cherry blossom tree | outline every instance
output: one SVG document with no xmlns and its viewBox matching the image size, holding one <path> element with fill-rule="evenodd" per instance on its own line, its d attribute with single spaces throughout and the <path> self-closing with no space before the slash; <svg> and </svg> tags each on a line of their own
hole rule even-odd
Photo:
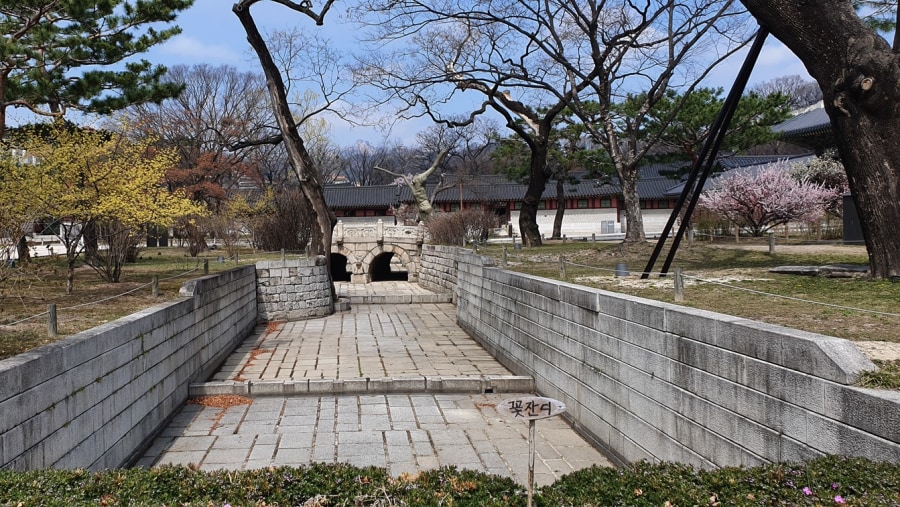
<svg viewBox="0 0 900 507">
<path fill-rule="evenodd" d="M 824 215 L 828 203 L 832 202 L 839 191 L 805 179 L 796 179 L 791 174 L 790 165 L 784 162 L 778 162 L 766 166 L 757 171 L 749 170 L 734 171 L 721 176 L 714 181 L 714 188 L 704 191 L 700 197 L 699 203 L 702 208 L 721 215 L 736 226 L 756 236 L 760 236 L 774 227 L 792 222 L 812 223 L 818 220 Z"/>
<path fill-rule="evenodd" d="M 831 0 L 805 1 L 761 0 L 740 0 L 751 14 L 802 61 L 806 69 L 822 90 L 825 110 L 829 117 L 837 148 L 846 171 L 866 244 L 870 268 L 873 278 L 900 280 L 900 243 L 897 239 L 900 219 L 900 89 L 897 85 L 900 74 L 900 31 L 894 31 L 893 37 L 885 38 L 887 34 L 873 29 L 873 25 L 881 25 L 878 29 L 889 28 L 896 22 L 896 2 Z M 870 15 L 878 4 L 882 4 L 886 9 Z M 865 8 L 860 11 L 855 10 L 862 4 Z"/>
</svg>

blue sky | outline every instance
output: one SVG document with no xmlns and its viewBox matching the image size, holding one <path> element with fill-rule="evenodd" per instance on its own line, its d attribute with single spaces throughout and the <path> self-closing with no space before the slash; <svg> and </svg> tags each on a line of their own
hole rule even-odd
<svg viewBox="0 0 900 507">
<path fill-rule="evenodd" d="M 231 9 L 234 2 L 226 0 L 196 0 L 193 6 L 179 16 L 177 23 L 183 30 L 182 34 L 151 50 L 145 57 L 151 61 L 169 66 L 180 64 L 190 65 L 204 63 L 212 65 L 228 64 L 244 71 L 259 71 L 258 63 L 250 52 L 244 31 Z M 308 19 L 273 2 L 263 2 L 254 5 L 252 13 L 262 33 L 297 26 L 303 29 L 322 30 L 337 44 L 353 41 L 352 28 L 341 24 L 339 8 L 330 13 L 323 27 L 317 27 Z M 802 64 L 786 47 L 770 36 L 750 80 L 750 85 L 782 76 L 796 74 L 810 79 Z M 385 134 L 371 129 L 353 128 L 334 121 L 333 125 L 336 144 L 347 145 L 361 138 L 378 145 Z M 746 55 L 746 50 L 714 69 L 706 85 L 723 87 L 728 90 Z M 426 127 L 428 122 L 422 121 L 396 127 L 389 135 L 408 144 L 412 143 L 416 132 Z"/>
</svg>

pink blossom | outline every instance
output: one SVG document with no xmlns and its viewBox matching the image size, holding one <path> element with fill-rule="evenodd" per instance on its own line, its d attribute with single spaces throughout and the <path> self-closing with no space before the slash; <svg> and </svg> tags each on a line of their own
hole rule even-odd
<svg viewBox="0 0 900 507">
<path fill-rule="evenodd" d="M 798 180 L 791 176 L 789 164 L 782 162 L 771 164 L 757 171 L 747 170 L 734 170 L 718 177 L 713 183 L 714 187 L 701 193 L 699 205 L 712 212 L 722 215 L 729 221 L 757 236 L 776 226 L 792 222 L 817 222 L 825 212 L 827 206 L 838 194 L 836 189 L 830 189 L 806 180 Z"/>
<path fill-rule="evenodd" d="M 813 495 L 811 489 L 807 486 L 808 487 L 804 487 L 802 491 L 807 496 Z"/>
<path fill-rule="evenodd" d="M 836 495 L 834 498 L 835 503 L 844 504 L 845 502 L 844 498 L 840 495 Z"/>
</svg>

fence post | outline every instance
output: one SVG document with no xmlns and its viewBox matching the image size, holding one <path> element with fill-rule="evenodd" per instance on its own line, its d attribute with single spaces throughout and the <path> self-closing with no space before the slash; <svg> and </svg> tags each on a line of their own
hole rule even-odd
<svg viewBox="0 0 900 507">
<path fill-rule="evenodd" d="M 674 296 L 675 302 L 683 302 L 684 298 L 683 275 L 682 268 L 676 267 L 674 271 Z"/>
<path fill-rule="evenodd" d="M 159 276 L 155 274 L 152 278 L 152 294 L 154 298 L 160 297 L 159 296 Z"/>
<path fill-rule="evenodd" d="M 503 248 L 503 264 L 502 264 L 504 268 L 508 266 L 508 249 L 506 245 L 504 245 Z"/>
<path fill-rule="evenodd" d="M 48 304 L 48 333 L 49 337 L 56 337 L 58 331 L 57 312 L 57 308 L 56 304 Z"/>
<path fill-rule="evenodd" d="M 210 274 L 209 273 L 209 261 L 208 259 L 204 259 L 203 264 L 203 269 L 204 275 Z"/>
<path fill-rule="evenodd" d="M 562 280 L 566 280 L 566 274 L 565 257 L 561 255 L 560 258 L 560 276 Z"/>
<path fill-rule="evenodd" d="M 283 247 L 281 250 L 281 260 L 283 263 L 286 259 L 285 249 Z"/>
<path fill-rule="evenodd" d="M 775 253 L 775 237 L 774 232 L 769 231 L 768 236 L 768 243 L 769 253 L 770 255 Z"/>
</svg>

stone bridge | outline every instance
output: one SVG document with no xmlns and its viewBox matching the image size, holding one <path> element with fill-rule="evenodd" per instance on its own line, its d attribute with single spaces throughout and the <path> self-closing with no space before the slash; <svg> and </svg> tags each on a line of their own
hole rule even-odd
<svg viewBox="0 0 900 507">
<path fill-rule="evenodd" d="M 354 283 L 367 283 L 377 281 L 418 281 L 421 249 L 425 238 L 425 226 L 403 226 L 385 225 L 380 218 L 377 223 L 359 224 L 346 224 L 339 220 L 334 230 L 331 252 L 331 271 L 334 281 L 348 281 Z"/>
</svg>

